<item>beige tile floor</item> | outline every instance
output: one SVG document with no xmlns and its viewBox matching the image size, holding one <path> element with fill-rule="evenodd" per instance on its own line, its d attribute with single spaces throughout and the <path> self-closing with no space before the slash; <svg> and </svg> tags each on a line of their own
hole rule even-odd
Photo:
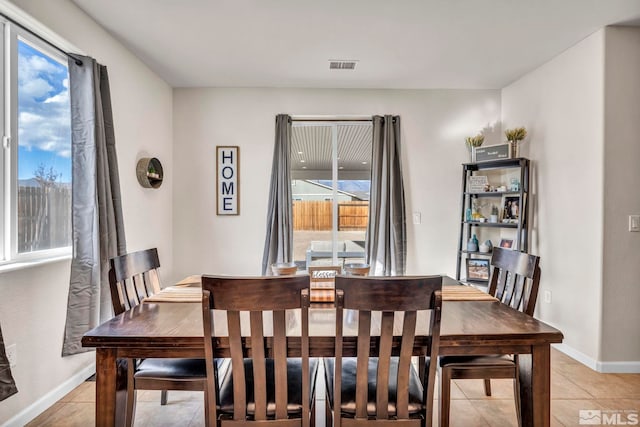
<svg viewBox="0 0 640 427">
<path fill-rule="evenodd" d="M 603 374 L 595 372 L 558 351 L 552 350 L 551 393 L 552 426 L 579 426 L 578 410 L 589 409 L 628 411 L 640 411 L 640 374 Z M 484 396 L 482 380 L 459 380 L 452 388 L 451 427 L 498 427 L 517 426 L 512 390 L 511 380 L 492 380 L 493 397 Z M 135 426 L 174 426 L 199 427 L 204 425 L 203 393 L 169 391 L 169 403 L 165 406 L 159 406 L 159 392 L 142 391 L 138 395 Z M 94 425 L 95 417 L 95 382 L 85 382 L 32 421 L 28 426 L 83 426 Z M 324 424 L 322 400 L 318 409 L 318 427 Z"/>
</svg>

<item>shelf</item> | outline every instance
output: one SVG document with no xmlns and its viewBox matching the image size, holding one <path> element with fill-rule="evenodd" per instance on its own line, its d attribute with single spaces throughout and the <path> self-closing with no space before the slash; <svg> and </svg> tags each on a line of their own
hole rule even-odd
<svg viewBox="0 0 640 427">
<path fill-rule="evenodd" d="M 464 253 L 471 255 L 490 256 L 492 256 L 492 252 L 486 252 L 472 251 L 462 250 L 459 252 Z"/>
<path fill-rule="evenodd" d="M 511 223 L 495 223 L 485 222 L 467 221 L 463 221 L 463 224 L 467 224 L 473 226 L 485 227 L 504 228 L 517 228 L 519 224 Z"/>
<path fill-rule="evenodd" d="M 466 170 L 473 171 L 482 170 L 502 168 L 516 168 L 521 167 L 526 164 L 528 164 L 529 160 L 525 158 L 516 158 L 514 159 L 505 159 L 474 163 L 466 163 L 462 165 Z"/>
<path fill-rule="evenodd" d="M 467 244 L 472 235 L 476 235 L 480 241 L 498 238 L 508 240 L 513 239 L 514 250 L 527 251 L 529 236 L 528 200 L 530 168 L 531 163 L 529 159 L 523 158 L 514 158 L 462 164 L 462 183 L 460 203 L 461 208 L 458 246 L 457 250 L 456 281 L 464 275 L 464 269 L 467 264 L 468 260 L 478 260 L 484 263 L 493 257 L 494 252 L 467 251 Z M 507 208 L 509 213 L 517 209 L 517 219 L 494 222 L 487 222 L 490 218 L 488 213 L 493 211 L 499 202 L 498 211 L 502 213 L 497 216 L 510 217 L 505 213 Z M 486 214 L 485 222 L 472 221 L 471 213 L 476 211 L 480 214 Z M 516 176 L 519 184 L 518 191 L 511 191 L 511 187 L 507 181 L 513 181 Z M 476 286 L 488 286 L 486 281 L 467 281 Z M 470 177 L 487 175 L 485 180 L 471 180 Z M 499 188 L 504 191 L 469 191 L 472 188 L 481 190 L 488 189 L 495 190 Z M 491 187 L 486 187 L 489 178 L 496 180 Z M 516 209 L 512 208 L 514 204 L 518 205 Z M 469 186 L 473 181 L 474 187 Z M 483 174 L 487 170 L 490 174 Z M 509 235 L 508 239 L 503 235 Z"/>
<path fill-rule="evenodd" d="M 518 191 L 508 191 L 506 192 L 464 192 L 465 195 L 468 195 L 478 197 L 496 197 L 496 198 L 504 196 L 520 196 L 520 192 Z"/>
<path fill-rule="evenodd" d="M 156 189 L 160 187 L 163 181 L 163 170 L 162 165 L 157 158 L 141 158 L 138 162 L 136 168 L 136 173 L 138 181 L 143 188 L 152 188 Z"/>
<path fill-rule="evenodd" d="M 486 292 L 488 291 L 489 282 L 487 281 L 477 282 L 479 281 L 474 281 L 460 280 L 460 282 L 464 285 L 470 286 L 482 290 Z"/>
<path fill-rule="evenodd" d="M 477 286 L 481 286 L 488 287 L 489 281 L 487 280 L 469 280 L 463 279 L 465 280 L 461 280 L 462 283 L 469 284 Z"/>
</svg>

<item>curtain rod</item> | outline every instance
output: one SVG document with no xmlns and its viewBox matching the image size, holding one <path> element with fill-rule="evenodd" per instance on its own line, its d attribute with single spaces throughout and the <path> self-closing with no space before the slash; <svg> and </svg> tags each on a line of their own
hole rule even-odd
<svg viewBox="0 0 640 427">
<path fill-rule="evenodd" d="M 293 122 L 335 122 L 364 121 L 372 121 L 372 116 L 348 116 L 344 117 L 336 116 L 291 116 Z"/>
<path fill-rule="evenodd" d="M 40 40 L 75 61 L 76 65 L 80 66 L 84 65 L 83 64 L 82 60 L 78 59 L 75 55 L 68 52 L 33 31 L 3 13 L 0 12 L 0 16 L 2 17 L 11 23 L 17 26 Z"/>
</svg>

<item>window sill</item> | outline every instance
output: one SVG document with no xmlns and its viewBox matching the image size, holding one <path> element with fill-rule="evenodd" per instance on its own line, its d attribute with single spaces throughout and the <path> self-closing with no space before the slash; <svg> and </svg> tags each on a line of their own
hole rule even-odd
<svg viewBox="0 0 640 427">
<path fill-rule="evenodd" d="M 4 264 L 0 265 L 0 274 L 2 273 L 26 269 L 43 265 L 59 262 L 71 260 L 73 254 L 69 253 L 67 254 L 43 258 L 20 261 L 11 261 Z"/>
</svg>

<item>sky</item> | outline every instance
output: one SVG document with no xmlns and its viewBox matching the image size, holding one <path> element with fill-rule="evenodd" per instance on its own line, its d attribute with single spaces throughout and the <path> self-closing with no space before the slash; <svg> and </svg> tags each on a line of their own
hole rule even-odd
<svg viewBox="0 0 640 427">
<path fill-rule="evenodd" d="M 49 57 L 26 43 L 18 41 L 18 50 L 18 180 L 33 178 L 35 170 L 42 164 L 48 172 L 51 166 L 60 176 L 56 182 L 71 182 L 71 151 L 70 114 L 67 67 Z"/>
</svg>

